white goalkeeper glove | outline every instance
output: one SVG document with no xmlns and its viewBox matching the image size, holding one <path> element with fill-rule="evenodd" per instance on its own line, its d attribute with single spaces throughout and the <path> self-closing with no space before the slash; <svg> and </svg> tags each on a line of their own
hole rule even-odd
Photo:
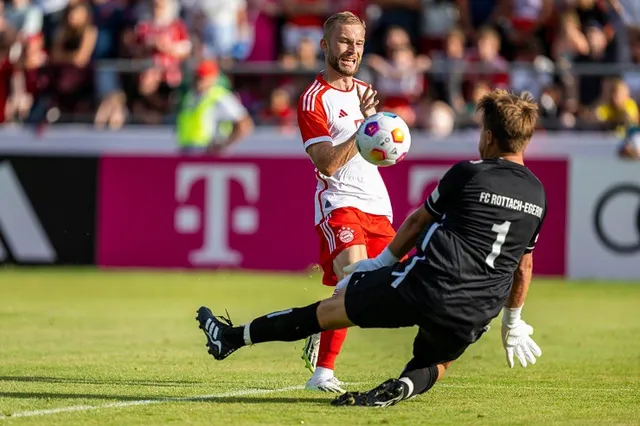
<svg viewBox="0 0 640 426">
<path fill-rule="evenodd" d="M 363 272 L 376 270 L 396 263 L 400 260 L 386 247 L 377 257 L 369 259 L 365 259 L 349 265 L 343 268 L 345 275 L 351 274 L 355 272 Z"/>
<path fill-rule="evenodd" d="M 523 367 L 527 367 L 528 363 L 535 364 L 536 358 L 541 356 L 542 352 L 540 348 L 530 336 L 533 334 L 533 327 L 529 325 L 521 319 L 521 313 L 522 307 L 518 308 L 509 308 L 505 307 L 503 310 L 502 327 L 502 337 L 503 345 L 506 351 L 507 363 L 511 369 L 514 365 L 514 355 Z"/>
</svg>

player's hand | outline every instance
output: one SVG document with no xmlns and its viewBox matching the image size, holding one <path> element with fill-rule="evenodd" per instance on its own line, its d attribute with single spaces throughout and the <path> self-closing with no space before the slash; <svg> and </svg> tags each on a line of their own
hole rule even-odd
<svg viewBox="0 0 640 426">
<path fill-rule="evenodd" d="M 376 270 L 381 268 L 395 264 L 399 259 L 392 253 L 387 246 L 380 254 L 374 258 L 369 259 L 365 259 L 352 264 L 346 266 L 343 270 L 346 275 L 350 274 L 354 272 L 364 272 Z"/>
<path fill-rule="evenodd" d="M 376 106 L 378 105 L 379 101 L 375 99 L 377 92 L 373 89 L 372 85 L 368 85 L 365 90 L 361 89 L 361 85 L 356 84 L 357 91 L 360 102 L 360 106 L 361 112 L 365 119 L 377 113 Z"/>
<path fill-rule="evenodd" d="M 533 334 L 533 327 L 529 325 L 521 319 L 513 323 L 508 325 L 502 322 L 502 341 L 506 352 L 507 362 L 510 368 L 514 368 L 514 355 L 523 367 L 527 367 L 528 363 L 535 364 L 536 358 L 541 356 L 542 352 L 540 348 L 530 336 Z"/>
<path fill-rule="evenodd" d="M 365 259 L 349 265 L 348 265 L 342 269 L 346 276 L 355 272 L 365 272 L 379 269 L 386 265 L 381 265 L 377 258 L 372 258 L 370 259 Z"/>
</svg>

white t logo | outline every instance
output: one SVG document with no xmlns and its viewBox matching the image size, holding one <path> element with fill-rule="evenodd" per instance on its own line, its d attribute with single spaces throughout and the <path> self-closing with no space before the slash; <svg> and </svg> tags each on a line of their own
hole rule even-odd
<svg viewBox="0 0 640 426">
<path fill-rule="evenodd" d="M 229 245 L 229 235 L 231 231 L 240 234 L 251 234 L 257 232 L 259 220 L 258 210 L 254 207 L 248 206 L 230 207 L 230 185 L 233 180 L 241 184 L 248 203 L 254 204 L 259 199 L 259 170 L 257 166 L 249 164 L 196 164 L 188 163 L 177 167 L 175 200 L 182 205 L 176 208 L 174 219 L 175 230 L 182 234 L 191 234 L 203 231 L 203 246 L 189 254 L 189 261 L 194 265 L 216 264 L 239 265 L 243 259 L 241 253 L 232 249 Z M 185 205 L 194 184 L 202 180 L 205 184 L 205 206 Z M 229 228 L 229 218 L 231 223 Z"/>
</svg>

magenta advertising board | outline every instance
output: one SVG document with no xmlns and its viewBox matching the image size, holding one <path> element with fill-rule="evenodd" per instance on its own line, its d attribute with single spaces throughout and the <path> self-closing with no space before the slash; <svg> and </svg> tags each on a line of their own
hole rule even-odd
<svg viewBox="0 0 640 426">
<path fill-rule="evenodd" d="M 314 229 L 313 203 L 315 188 L 313 164 L 307 159 L 293 157 L 288 159 L 240 157 L 225 159 L 187 158 L 172 157 L 106 156 L 101 159 L 99 172 L 97 262 L 104 267 L 213 268 L 236 268 L 279 271 L 301 271 L 317 263 L 319 242 Z M 567 160 L 532 160 L 526 164 L 540 179 L 546 188 L 549 206 L 545 225 L 536 249 L 535 272 L 546 275 L 565 275 L 565 265 L 567 190 Z M 444 160 L 409 160 L 382 170 L 393 204 L 396 228 L 411 210 L 421 203 L 450 165 L 465 158 L 453 158 Z"/>
</svg>

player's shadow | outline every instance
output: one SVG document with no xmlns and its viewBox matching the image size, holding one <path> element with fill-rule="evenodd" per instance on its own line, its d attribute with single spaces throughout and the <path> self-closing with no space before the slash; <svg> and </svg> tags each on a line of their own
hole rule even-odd
<svg viewBox="0 0 640 426">
<path fill-rule="evenodd" d="M 31 399 L 93 399 L 104 400 L 127 401 L 152 400 L 159 400 L 158 396 L 147 396 L 147 397 L 139 395 L 117 395 L 95 394 L 77 394 L 48 392 L 0 392 L 0 398 Z"/>
<path fill-rule="evenodd" d="M 165 387 L 169 387 L 188 386 L 203 383 L 198 381 L 176 380 L 147 380 L 125 379 L 104 379 L 82 378 L 69 378 L 42 376 L 0 376 L 0 382 L 6 381 L 9 382 L 32 382 L 58 384 L 77 384 L 100 385 L 123 385 L 142 386 Z"/>
<path fill-rule="evenodd" d="M 198 400 L 192 402 L 206 402 L 216 404 L 222 403 L 227 404 L 275 404 L 273 403 L 290 404 L 309 403 L 325 405 L 330 405 L 332 398 L 326 398 L 314 397 L 308 398 L 298 397 L 267 397 L 238 396 L 234 397 L 218 397 Z"/>
<path fill-rule="evenodd" d="M 137 401 L 146 400 L 174 402 L 190 402 L 222 404 L 270 404 L 279 403 L 283 404 L 306 403 L 329 405 L 332 398 L 325 398 L 313 397 L 309 398 L 293 397 L 256 397 L 248 396 L 199 398 L 179 397 L 167 397 L 132 395 L 117 395 L 101 394 L 71 393 L 41 392 L 0 392 L 0 398 L 31 399 L 76 399 L 128 401 Z"/>
</svg>

